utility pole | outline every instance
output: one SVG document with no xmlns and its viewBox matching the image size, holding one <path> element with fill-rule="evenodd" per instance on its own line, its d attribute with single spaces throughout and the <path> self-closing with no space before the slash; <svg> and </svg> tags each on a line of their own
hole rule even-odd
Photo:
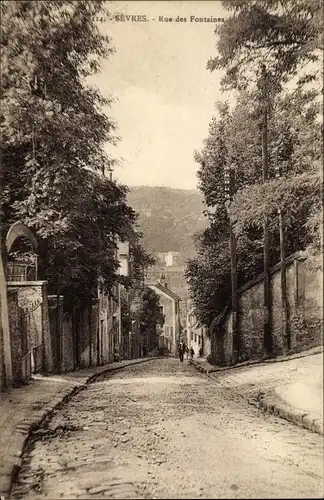
<svg viewBox="0 0 324 500">
<path fill-rule="evenodd" d="M 236 245 L 236 238 L 230 218 L 229 220 L 230 242 L 229 240 L 230 248 L 231 270 L 231 294 L 232 316 L 233 347 L 233 364 L 237 363 L 239 356 L 239 346 L 238 323 L 238 307 L 237 284 L 237 268 Z M 236 164 L 231 164 L 231 166 L 225 165 L 225 194 L 226 206 L 228 207 L 232 199 L 234 193 Z"/>
<path fill-rule="evenodd" d="M 264 220 L 263 235 L 263 256 L 264 278 L 264 351 L 265 357 L 269 356 L 272 352 L 271 320 L 271 300 L 270 277 L 269 252 L 269 227 L 268 218 L 265 214 Z M 266 66 L 263 63 L 262 68 L 262 73 L 261 77 L 262 81 L 262 106 L 263 110 L 262 117 L 262 158 L 263 180 L 264 183 L 268 181 L 269 177 L 268 168 L 268 116 L 268 87 Z"/>
<path fill-rule="evenodd" d="M 281 280 L 282 311 L 283 337 L 283 348 L 285 355 L 290 349 L 290 339 L 289 316 L 289 306 L 287 298 L 286 268 L 285 256 L 285 246 L 284 229 L 282 212 L 281 207 L 278 207 L 279 239 L 280 237 L 280 258 Z M 281 178 L 281 171 L 279 165 L 276 168 L 276 178 Z"/>
</svg>

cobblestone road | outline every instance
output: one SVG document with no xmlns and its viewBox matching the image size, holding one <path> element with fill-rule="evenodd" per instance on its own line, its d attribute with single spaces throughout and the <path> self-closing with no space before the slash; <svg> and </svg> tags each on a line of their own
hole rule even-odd
<svg viewBox="0 0 324 500">
<path fill-rule="evenodd" d="M 217 385 L 217 378 L 211 379 L 199 373 L 192 367 L 170 357 L 126 368 L 110 377 L 104 377 L 76 395 L 56 412 L 49 424 L 39 431 L 25 455 L 21 473 L 11 495 L 12 499 L 107 498 L 264 498 L 323 497 L 323 439 L 318 435 L 298 428 L 274 416 L 264 413 L 247 403 L 245 399 L 230 389 Z"/>
</svg>

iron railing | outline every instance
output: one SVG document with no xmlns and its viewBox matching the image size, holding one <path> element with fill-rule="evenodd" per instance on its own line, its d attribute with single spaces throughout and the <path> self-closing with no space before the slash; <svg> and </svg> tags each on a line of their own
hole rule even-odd
<svg viewBox="0 0 324 500">
<path fill-rule="evenodd" d="M 36 279 L 36 265 L 11 263 L 9 262 L 7 266 L 7 281 L 12 281 L 10 282 L 17 281 L 15 282 L 24 281 L 30 281 Z"/>
</svg>

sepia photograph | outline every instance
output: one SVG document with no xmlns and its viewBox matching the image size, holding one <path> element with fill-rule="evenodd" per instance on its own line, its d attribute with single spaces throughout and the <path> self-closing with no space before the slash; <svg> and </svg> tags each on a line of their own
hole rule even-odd
<svg viewBox="0 0 324 500">
<path fill-rule="evenodd" d="M 320 0 L 3 0 L 0 5 L 0 147 L 0 500 L 25 500 L 324 498 L 323 389 L 323 103 L 324 3 Z"/>
</svg>

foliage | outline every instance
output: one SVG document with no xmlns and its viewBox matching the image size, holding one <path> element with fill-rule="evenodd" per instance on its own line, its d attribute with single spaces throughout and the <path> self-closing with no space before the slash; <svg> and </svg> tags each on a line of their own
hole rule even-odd
<svg viewBox="0 0 324 500">
<path fill-rule="evenodd" d="M 318 77 L 316 64 L 322 60 L 323 40 L 323 3 L 319 0 L 248 0 L 226 0 L 221 3 L 232 14 L 215 30 L 218 36 L 217 47 L 218 55 L 208 61 L 207 68 L 211 70 L 220 69 L 225 70 L 225 75 L 222 81 L 222 87 L 227 88 L 243 89 L 258 81 L 260 65 L 264 62 L 271 76 L 272 90 L 276 92 L 293 77 L 298 75 L 300 84 L 311 81 Z M 306 74 L 301 73 L 302 67 L 306 67 Z"/>
<path fill-rule="evenodd" d="M 141 326 L 141 331 L 145 332 L 146 331 L 150 332 L 155 331 L 156 325 L 163 326 L 164 322 L 164 317 L 160 310 L 159 305 L 159 297 L 154 290 L 146 286 L 143 290 L 141 297 L 142 299 L 142 305 L 136 316 Z"/>
<path fill-rule="evenodd" d="M 252 112 L 248 113 L 246 105 L 249 99 L 248 94 L 242 94 L 235 109 L 232 112 L 226 103 L 217 103 L 218 119 L 214 117 L 210 123 L 209 134 L 204 143 L 203 149 L 195 154 L 195 159 L 201 165 L 198 171 L 199 187 L 204 196 L 207 207 L 206 214 L 209 221 L 209 226 L 196 240 L 198 256 L 188 262 L 186 274 L 196 314 L 202 324 L 209 326 L 215 315 L 221 312 L 230 297 L 230 262 L 229 239 L 229 217 L 225 202 L 225 170 L 228 165 L 236 164 L 235 175 L 235 183 L 237 187 L 243 187 L 253 180 L 258 180 L 260 176 L 261 159 L 260 148 L 257 142 L 259 131 L 257 119 Z M 260 233 L 255 229 L 245 233 L 238 243 L 238 275 L 239 283 L 243 283 L 249 277 L 260 268 L 262 260 L 262 248 L 260 244 Z M 244 120 L 245 127 L 241 128 Z"/>
<path fill-rule="evenodd" d="M 197 317 L 203 325 L 209 326 L 230 299 L 230 282 L 229 223 L 233 223 L 237 238 L 237 270 L 239 286 L 263 271 L 263 253 L 262 234 L 264 217 L 268 215 L 270 223 L 270 265 L 274 265 L 279 259 L 279 236 L 277 210 L 282 209 L 287 254 L 302 250 L 309 251 L 320 247 L 321 235 L 316 233 L 320 226 L 322 206 L 320 166 L 322 162 L 321 153 L 322 127 L 318 120 L 318 108 L 315 93 L 299 89 L 292 93 L 285 93 L 277 97 L 273 104 L 269 122 L 268 147 L 270 181 L 263 184 L 262 179 L 261 136 L 259 111 L 248 106 L 255 98 L 245 91 L 240 94 L 235 108 L 231 110 L 224 104 L 218 105 L 219 118 L 212 120 L 202 151 L 194 155 L 200 165 L 198 176 L 207 207 L 206 213 L 210 226 L 196 238 L 198 257 L 189 261 L 186 274 Z M 236 193 L 233 200 L 228 206 L 225 202 L 225 170 L 228 166 L 232 174 L 232 184 Z M 282 177 L 277 178 L 278 166 Z"/>
<path fill-rule="evenodd" d="M 150 287 L 138 287 L 133 289 L 127 300 L 124 298 L 122 302 L 122 323 L 124 331 L 128 333 L 132 327 L 132 323 L 135 322 L 139 325 L 140 333 L 143 338 L 143 342 L 146 347 L 151 346 L 156 347 L 157 337 L 157 325 L 163 326 L 164 322 L 164 317 L 159 307 L 159 297 Z"/>
<path fill-rule="evenodd" d="M 123 335 L 127 336 L 132 330 L 132 321 L 130 308 L 128 299 L 126 294 L 121 294 L 121 326 L 123 334 Z"/>
<path fill-rule="evenodd" d="M 75 2 L 62 1 L 48 2 L 2 2 L 1 8 L 2 40 L 2 87 L 0 120 L 2 140 L 1 153 L 3 169 L 3 231 L 7 230 L 10 224 L 18 220 L 28 225 L 37 235 L 40 245 L 40 265 L 41 277 L 49 280 L 50 287 L 64 286 L 68 297 L 77 299 L 92 293 L 100 276 L 103 289 L 109 291 L 116 280 L 117 263 L 115 253 L 115 237 L 128 238 L 136 219 L 135 213 L 127 204 L 125 188 L 99 175 L 112 162 L 103 149 L 106 142 L 116 143 L 115 124 L 101 109 L 111 105 L 112 99 L 105 99 L 98 90 L 85 83 L 88 77 L 98 72 L 101 59 L 109 56 L 113 51 L 109 38 L 101 34 L 95 20 L 104 10 L 105 1 L 81 1 Z"/>
<path fill-rule="evenodd" d="M 144 248 L 141 241 L 142 235 L 135 232 L 133 241 L 131 241 L 130 249 L 131 265 L 131 271 L 130 276 L 133 284 L 143 283 L 145 272 L 149 267 L 155 265 L 155 260 Z"/>
<path fill-rule="evenodd" d="M 317 0 L 288 0 L 284 2 L 277 0 L 223 1 L 223 5 L 232 14 L 216 30 L 218 55 L 208 61 L 207 68 L 212 71 L 218 69 L 226 71 L 221 83 L 222 90 L 238 90 L 236 106 L 232 111 L 226 103 L 217 104 L 218 118 L 213 118 L 203 150 L 194 156 L 200 165 L 198 176 L 207 207 L 206 213 L 210 226 L 197 239 L 198 257 L 188 263 L 187 275 L 197 316 L 208 327 L 230 298 L 229 224 L 234 224 L 237 241 L 237 269 L 239 285 L 262 271 L 262 231 L 265 215 L 270 222 L 270 266 L 279 259 L 278 208 L 282 210 L 287 254 L 301 249 L 311 253 L 320 249 L 323 238 L 319 230 L 322 219 L 322 200 L 320 166 L 322 162 L 322 128 L 319 122 L 318 93 L 314 90 L 309 91 L 305 85 L 318 77 L 323 47 L 323 4 Z M 269 180 L 263 184 L 261 146 L 262 109 L 265 105 L 268 111 L 268 160 Z M 225 169 L 230 171 L 233 199 L 232 203 L 225 203 Z M 284 88 L 295 76 L 297 85 L 294 93 Z M 265 101 L 264 89 L 268 93 Z M 263 68 L 265 79 L 261 78 Z"/>
<path fill-rule="evenodd" d="M 209 326 L 214 318 L 222 311 L 226 304 L 226 299 L 228 298 L 230 282 L 230 269 L 223 270 L 223 274 L 215 274 L 215 269 L 217 269 L 217 265 L 210 257 L 200 255 L 196 258 L 188 261 L 186 272 L 186 276 L 190 290 L 190 292 L 194 307 L 196 316 L 199 322 L 204 325 Z M 223 249 L 227 254 L 227 249 L 224 245 Z M 220 247 L 216 248 L 219 252 Z M 211 246 L 210 253 L 213 250 Z"/>
<path fill-rule="evenodd" d="M 275 234 L 277 227 L 277 210 L 281 208 L 286 236 L 287 251 L 291 253 L 297 250 L 305 250 L 311 245 L 319 246 L 319 235 L 315 233 L 319 226 L 319 216 L 322 212 L 321 172 L 322 158 L 322 127 L 318 120 L 319 109 L 316 100 L 316 92 L 304 92 L 299 89 L 297 92 L 289 92 L 276 99 L 269 125 L 269 173 L 270 179 L 266 184 L 254 183 L 243 186 L 239 189 L 230 210 L 237 234 L 242 234 L 242 231 L 253 227 L 262 228 L 264 216 L 268 216 L 271 231 Z M 277 166 L 281 177 L 276 178 L 276 170 Z M 311 226 L 311 220 L 315 222 L 312 230 Z"/>
<path fill-rule="evenodd" d="M 169 252 L 167 251 L 181 252 L 185 258 L 191 256 L 195 253 L 192 238 L 194 232 L 204 228 L 205 222 L 202 216 L 203 205 L 201 194 L 195 190 L 187 190 L 173 189 L 165 187 L 159 187 L 139 186 L 137 187 L 131 187 L 128 196 L 128 201 L 130 205 L 135 211 L 139 213 L 139 223 L 143 236 L 143 245 L 150 253 Z"/>
</svg>

